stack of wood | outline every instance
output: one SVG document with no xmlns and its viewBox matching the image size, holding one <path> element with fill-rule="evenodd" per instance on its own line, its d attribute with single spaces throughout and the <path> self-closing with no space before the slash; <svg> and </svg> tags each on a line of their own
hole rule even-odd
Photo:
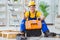
<svg viewBox="0 0 60 40">
<path fill-rule="evenodd" d="M 11 39 L 16 38 L 16 35 L 20 33 L 19 31 L 7 30 L 1 30 L 0 33 L 0 37 Z"/>
</svg>

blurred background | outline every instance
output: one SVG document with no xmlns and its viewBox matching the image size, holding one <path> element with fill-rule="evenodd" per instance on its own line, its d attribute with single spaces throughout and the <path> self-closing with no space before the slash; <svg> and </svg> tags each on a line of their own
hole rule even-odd
<svg viewBox="0 0 60 40">
<path fill-rule="evenodd" d="M 24 13 L 23 12 L 25 8 L 28 12 L 29 9 L 28 6 L 27 6 L 30 0 L 0 0 L 0 30 L 14 30 L 19 31 L 19 29 L 20 23 L 24 16 Z M 37 10 L 41 11 L 44 16 L 46 16 L 46 19 L 45 20 L 51 32 L 54 32 L 59 34 L 60 32 L 60 0 L 32 0 L 36 2 L 36 10 Z M 44 8 L 43 10 L 41 9 L 43 5 L 44 7 L 46 12 L 43 12 Z"/>
</svg>

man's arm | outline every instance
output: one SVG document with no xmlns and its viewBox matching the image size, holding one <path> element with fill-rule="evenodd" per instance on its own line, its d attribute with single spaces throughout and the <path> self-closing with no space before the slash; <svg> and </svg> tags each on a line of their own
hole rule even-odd
<svg viewBox="0 0 60 40">
<path fill-rule="evenodd" d="M 44 20 L 45 18 L 41 12 L 38 12 L 37 15 L 37 19 L 40 20 Z"/>
<path fill-rule="evenodd" d="M 24 19 L 28 20 L 29 13 L 26 11 L 24 14 Z"/>
</svg>

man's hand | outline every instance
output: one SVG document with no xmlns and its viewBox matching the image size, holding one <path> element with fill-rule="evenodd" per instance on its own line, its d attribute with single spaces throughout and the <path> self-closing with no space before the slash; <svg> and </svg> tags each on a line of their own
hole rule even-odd
<svg viewBox="0 0 60 40">
<path fill-rule="evenodd" d="M 24 14 L 26 11 L 26 9 L 24 9 Z"/>
<path fill-rule="evenodd" d="M 24 19 L 26 19 L 25 14 L 26 10 L 25 8 L 23 12 L 24 14 Z"/>
<path fill-rule="evenodd" d="M 27 19 L 27 17 L 25 17 L 26 8 L 25 10 L 24 8 L 24 19 Z"/>
<path fill-rule="evenodd" d="M 41 16 L 40 19 L 43 20 L 46 18 L 43 16 Z"/>
</svg>

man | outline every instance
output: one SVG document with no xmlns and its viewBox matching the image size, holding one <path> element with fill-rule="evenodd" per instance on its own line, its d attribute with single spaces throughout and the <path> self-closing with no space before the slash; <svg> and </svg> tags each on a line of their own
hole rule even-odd
<svg viewBox="0 0 60 40">
<path fill-rule="evenodd" d="M 40 12 L 35 9 L 36 7 L 35 8 L 36 5 L 34 1 L 30 1 L 28 6 L 30 10 L 31 11 L 26 11 L 24 17 L 24 18 L 21 23 L 20 27 L 20 31 L 23 33 L 26 31 L 25 26 L 25 21 L 28 20 L 33 20 L 40 19 L 42 23 L 42 29 L 41 29 L 43 32 L 45 37 L 52 37 L 57 35 L 55 33 L 51 33 L 47 27 L 47 26 L 44 20 L 45 18 L 46 17 L 42 16 L 41 12 Z"/>
</svg>

